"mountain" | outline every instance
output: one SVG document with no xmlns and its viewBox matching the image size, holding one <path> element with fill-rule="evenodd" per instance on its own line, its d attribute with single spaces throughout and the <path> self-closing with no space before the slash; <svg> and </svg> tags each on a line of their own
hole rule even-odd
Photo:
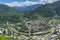
<svg viewBox="0 0 60 40">
<path fill-rule="evenodd" d="M 23 10 L 25 11 L 28 10 L 33 10 L 39 7 L 40 6 L 44 5 L 42 4 L 35 4 L 37 5 L 27 6 L 19 7 L 15 6 L 14 8 L 20 10 L 24 11 Z"/>
<path fill-rule="evenodd" d="M 44 4 L 35 4 L 37 5 L 28 6 L 25 8 L 23 9 L 26 10 L 24 9 L 29 10 L 34 10 L 39 7 L 43 5 Z"/>
<path fill-rule="evenodd" d="M 3 4 L 0 4 L 0 23 L 6 23 L 7 21 L 12 22 L 19 22 L 23 21 L 24 18 L 23 17 L 22 13 L 17 11 L 17 10 L 13 8 Z"/>
<path fill-rule="evenodd" d="M 58 1 L 50 4 L 46 4 L 41 7 L 39 7 L 36 9 L 26 14 L 28 16 L 26 17 L 33 18 L 37 18 L 41 16 L 46 17 L 52 17 L 56 15 L 60 16 L 60 1 Z"/>
<path fill-rule="evenodd" d="M 16 14 L 17 12 L 12 8 L 6 5 L 2 4 L 0 4 L 0 17 L 3 16 L 11 16 Z"/>
</svg>

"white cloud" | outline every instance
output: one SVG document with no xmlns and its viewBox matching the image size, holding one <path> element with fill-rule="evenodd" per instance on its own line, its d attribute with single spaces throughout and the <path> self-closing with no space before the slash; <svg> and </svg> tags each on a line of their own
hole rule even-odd
<svg viewBox="0 0 60 40">
<path fill-rule="evenodd" d="M 59 0 L 48 0 L 49 3 L 53 3 L 54 2 Z"/>
<path fill-rule="evenodd" d="M 3 3 L 12 7 L 13 6 L 29 6 L 37 4 L 40 4 L 51 3 L 59 0 L 39 0 L 35 2 L 29 1 L 21 2 L 17 2 L 5 3 Z"/>
<path fill-rule="evenodd" d="M 52 3 L 56 1 L 59 1 L 57 0 L 37 0 L 43 3 Z"/>
<path fill-rule="evenodd" d="M 40 4 L 37 2 L 28 1 L 24 2 L 17 2 L 5 3 L 3 3 L 12 7 L 13 6 L 29 6 L 37 4 Z"/>
</svg>

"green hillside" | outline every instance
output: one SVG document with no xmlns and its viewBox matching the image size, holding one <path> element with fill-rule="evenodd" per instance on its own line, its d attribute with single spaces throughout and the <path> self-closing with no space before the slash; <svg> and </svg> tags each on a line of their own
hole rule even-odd
<svg viewBox="0 0 60 40">
<path fill-rule="evenodd" d="M 6 5 L 2 4 L 0 4 L 0 16 L 11 16 L 16 14 L 16 11 L 12 8 Z"/>
<path fill-rule="evenodd" d="M 22 13 L 19 12 L 13 8 L 3 4 L 0 4 L 0 23 L 3 23 L 8 21 L 11 22 L 18 22 L 23 21 L 24 18 L 23 17 Z"/>
<path fill-rule="evenodd" d="M 41 7 L 39 7 L 36 9 L 26 14 L 27 16 L 25 17 L 33 18 L 37 18 L 41 16 L 46 17 L 52 17 L 56 15 L 60 16 L 60 1 L 57 1 L 57 2 L 49 4 L 46 4 Z"/>
</svg>

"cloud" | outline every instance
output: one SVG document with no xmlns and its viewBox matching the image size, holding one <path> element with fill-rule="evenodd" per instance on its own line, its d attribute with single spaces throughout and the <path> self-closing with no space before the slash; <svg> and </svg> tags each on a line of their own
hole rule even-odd
<svg viewBox="0 0 60 40">
<path fill-rule="evenodd" d="M 27 1 L 25 2 L 17 2 L 5 3 L 4 4 L 11 6 L 28 6 L 32 5 L 39 4 L 38 2 Z"/>
<path fill-rule="evenodd" d="M 24 2 L 16 2 L 4 3 L 5 4 L 12 7 L 15 6 L 19 6 L 17 7 L 22 6 L 29 6 L 37 4 L 40 4 L 51 3 L 59 0 L 39 0 L 34 2 L 32 1 L 28 1 L 28 0 Z"/>
<path fill-rule="evenodd" d="M 48 0 L 49 3 L 52 3 L 56 1 L 60 1 L 58 0 Z"/>
<path fill-rule="evenodd" d="M 39 2 L 46 3 L 52 3 L 56 1 L 59 1 L 57 0 L 38 0 Z"/>
</svg>

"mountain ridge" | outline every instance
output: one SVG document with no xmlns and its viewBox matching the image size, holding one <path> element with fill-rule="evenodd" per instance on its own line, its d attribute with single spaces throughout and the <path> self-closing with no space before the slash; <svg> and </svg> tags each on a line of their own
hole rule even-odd
<svg viewBox="0 0 60 40">
<path fill-rule="evenodd" d="M 29 10 L 33 10 L 39 7 L 40 6 L 44 5 L 42 4 L 38 4 L 30 6 L 23 7 L 25 6 L 21 7 L 16 7 L 18 6 L 13 7 L 13 8 L 24 11 Z"/>
<path fill-rule="evenodd" d="M 60 8 L 60 1 L 55 2 L 50 4 L 46 4 L 41 7 L 39 7 L 36 9 L 26 14 L 27 15 L 29 15 L 26 17 L 31 18 L 35 18 L 36 17 L 37 18 L 41 16 L 46 17 L 52 17 L 56 15 L 56 14 L 60 16 L 60 10 L 59 12 Z"/>
</svg>

